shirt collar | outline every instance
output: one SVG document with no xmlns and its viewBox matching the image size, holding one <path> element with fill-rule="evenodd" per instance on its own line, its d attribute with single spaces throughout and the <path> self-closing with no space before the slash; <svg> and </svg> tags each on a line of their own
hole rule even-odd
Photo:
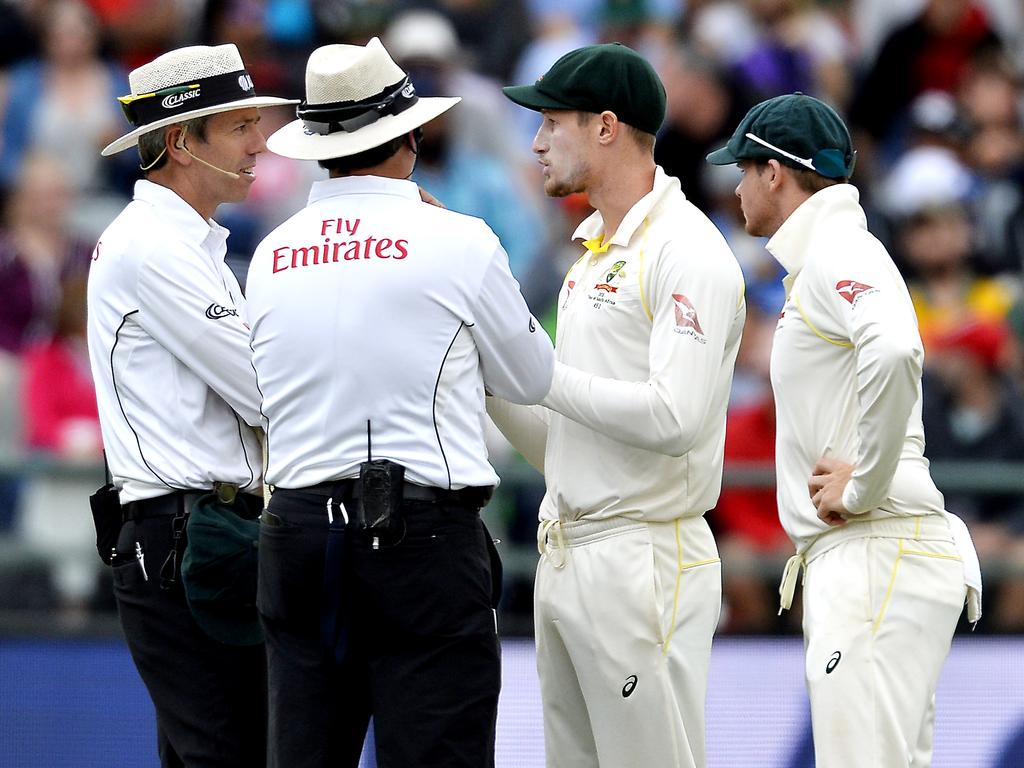
<svg viewBox="0 0 1024 768">
<path fill-rule="evenodd" d="M 573 239 L 583 240 L 583 244 L 590 252 L 605 253 L 611 245 L 628 246 L 632 238 L 643 222 L 666 194 L 672 191 L 680 191 L 679 179 L 667 175 L 660 166 L 656 166 L 653 188 L 632 206 L 611 238 L 604 239 L 604 222 L 600 212 L 596 211 L 581 223 L 573 234 Z"/>
<path fill-rule="evenodd" d="M 416 200 L 420 200 L 419 189 L 414 182 L 404 179 L 362 175 L 331 178 L 314 182 L 309 195 L 309 204 L 330 197 L 349 194 L 379 194 L 392 195 Z"/>
<path fill-rule="evenodd" d="M 136 182 L 134 189 L 134 199 L 153 205 L 159 209 L 161 219 L 169 224 L 186 240 L 200 244 L 212 252 L 225 247 L 229 231 L 211 219 L 205 219 L 190 205 L 173 190 L 162 185 L 143 179 Z"/>
<path fill-rule="evenodd" d="M 822 225 L 828 226 L 838 217 L 845 219 L 845 223 L 867 229 L 866 217 L 859 203 L 859 193 L 856 187 L 845 183 L 827 187 L 815 193 L 795 209 L 767 243 L 766 248 L 786 270 L 789 276 L 795 276 L 805 265 L 811 253 L 811 236 L 815 228 Z"/>
</svg>

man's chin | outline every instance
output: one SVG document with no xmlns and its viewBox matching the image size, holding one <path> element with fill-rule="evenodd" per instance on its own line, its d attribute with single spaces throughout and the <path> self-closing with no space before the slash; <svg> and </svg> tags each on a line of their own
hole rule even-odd
<svg viewBox="0 0 1024 768">
<path fill-rule="evenodd" d="M 554 198 L 564 198 L 580 190 L 574 188 L 569 185 L 548 179 L 544 185 L 544 191 L 546 196 Z"/>
</svg>

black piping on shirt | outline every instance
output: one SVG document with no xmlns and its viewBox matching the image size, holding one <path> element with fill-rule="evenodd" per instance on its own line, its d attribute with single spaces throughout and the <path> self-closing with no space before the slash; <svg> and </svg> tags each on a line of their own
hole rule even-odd
<svg viewBox="0 0 1024 768">
<path fill-rule="evenodd" d="M 116 397 L 121 411 L 126 423 L 133 433 L 135 437 L 139 452 L 140 458 L 150 472 L 162 483 L 169 488 L 175 490 L 174 486 L 171 485 L 155 471 L 145 458 L 141 446 L 141 442 L 138 434 L 128 418 L 123 406 L 119 393 L 114 374 L 114 355 L 119 339 L 119 335 L 127 321 L 128 317 L 139 312 L 138 309 L 123 315 L 121 323 L 115 333 L 115 340 L 110 352 L 111 377 L 114 391 Z"/>
<path fill-rule="evenodd" d="M 440 380 L 444 366 L 458 336 L 466 323 L 461 323 L 452 339 L 441 362 L 435 384 L 432 405 L 432 418 L 440 452 L 444 461 L 448 480 L 448 490 L 451 490 L 451 479 L 450 470 L 444 450 L 439 431 L 436 415 L 436 403 Z"/>
</svg>

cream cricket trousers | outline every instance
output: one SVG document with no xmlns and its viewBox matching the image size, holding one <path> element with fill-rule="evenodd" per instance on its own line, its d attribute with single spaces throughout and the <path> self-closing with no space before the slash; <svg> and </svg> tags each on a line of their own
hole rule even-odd
<svg viewBox="0 0 1024 768">
<path fill-rule="evenodd" d="M 811 705 L 816 768 L 927 768 L 931 763 L 935 691 L 965 599 L 964 567 L 945 518 L 938 516 L 847 524 L 870 527 L 866 536 L 846 538 L 818 555 L 807 558 L 803 595 L 806 679 Z"/>
<path fill-rule="evenodd" d="M 541 556 L 535 584 L 535 630 L 548 768 L 702 768 L 705 764 L 704 708 L 712 637 L 718 622 L 721 602 L 721 567 L 715 542 L 706 521 L 700 516 L 666 523 L 642 523 L 619 518 L 606 521 L 542 522 L 538 537 Z"/>
</svg>

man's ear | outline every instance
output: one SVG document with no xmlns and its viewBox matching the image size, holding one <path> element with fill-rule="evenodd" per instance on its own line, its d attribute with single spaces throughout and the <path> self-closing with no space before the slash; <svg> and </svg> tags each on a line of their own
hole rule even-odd
<svg viewBox="0 0 1024 768">
<path fill-rule="evenodd" d="M 767 164 L 766 171 L 769 175 L 768 182 L 770 189 L 777 189 L 783 182 L 783 166 L 777 159 L 768 159 Z"/>
<path fill-rule="evenodd" d="M 598 139 L 601 144 L 606 145 L 615 140 L 618 136 L 622 129 L 622 124 L 613 112 L 606 110 L 598 115 L 598 127 L 599 125 Z"/>
<path fill-rule="evenodd" d="M 182 164 L 186 165 L 190 163 L 191 159 L 188 154 L 185 144 L 186 137 L 185 132 L 180 126 L 172 126 L 167 129 L 165 136 L 165 147 L 169 158 L 171 158 Z"/>
</svg>

